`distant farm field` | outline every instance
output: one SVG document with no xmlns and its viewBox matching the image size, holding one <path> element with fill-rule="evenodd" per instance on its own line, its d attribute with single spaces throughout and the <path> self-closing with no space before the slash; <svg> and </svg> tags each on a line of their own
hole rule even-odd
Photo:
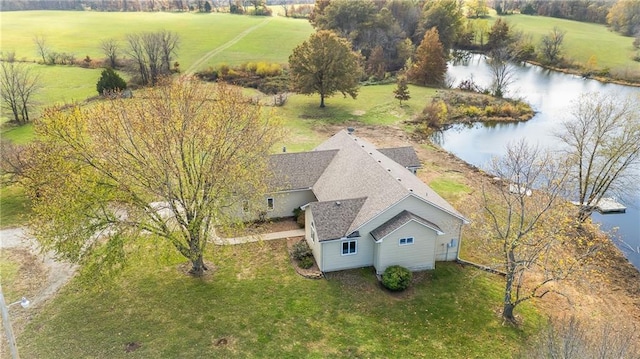
<svg viewBox="0 0 640 359">
<path fill-rule="evenodd" d="M 183 71 L 190 68 L 195 71 L 222 63 L 233 65 L 254 61 L 264 61 L 286 63 L 293 48 L 306 39 L 313 31 L 308 21 L 276 17 L 251 17 L 217 13 L 205 14 L 183 13 L 119 13 L 80 11 L 27 11 L 23 12 L 0 12 L 0 49 L 3 53 L 14 52 L 17 60 L 32 62 L 40 61 L 34 41 L 34 36 L 45 36 L 47 46 L 51 51 L 74 54 L 77 60 L 89 56 L 92 60 L 105 58 L 100 49 L 101 40 L 113 38 L 119 41 L 123 50 L 126 46 L 126 35 L 148 31 L 168 30 L 178 33 L 180 37 L 180 45 L 176 59 Z M 101 70 L 88 70 L 77 67 L 34 65 L 34 69 L 42 75 L 44 86 L 38 97 L 41 106 L 83 100 L 96 94 L 95 86 Z"/>
<path fill-rule="evenodd" d="M 622 36 L 617 33 L 608 30 L 607 26 L 548 17 L 523 15 L 518 14 L 501 17 L 516 29 L 531 35 L 535 44 L 539 45 L 540 39 L 555 27 L 565 31 L 563 56 L 572 60 L 581 65 L 585 65 L 591 56 L 595 56 L 597 69 L 608 68 L 613 71 L 635 71 L 640 72 L 640 63 L 632 60 L 636 51 L 632 46 L 633 38 Z M 497 18 L 494 12 L 494 16 L 488 19 L 490 26 Z"/>
<path fill-rule="evenodd" d="M 124 47 L 127 34 L 148 31 L 168 30 L 178 33 L 181 39 L 177 60 L 181 64 L 181 68 L 185 69 L 208 52 L 226 44 L 248 29 L 258 25 L 264 25 L 247 33 L 242 41 L 222 52 L 207 65 L 225 61 L 232 65 L 248 61 L 267 60 L 282 63 L 286 62 L 293 48 L 307 38 L 312 32 L 312 28 L 307 21 L 289 19 L 281 17 L 260 17 L 244 16 L 216 13 L 211 14 L 126 12 L 115 13 L 103 12 L 30 11 L 26 12 L 0 12 L 2 38 L 1 43 L 2 51 L 15 51 L 18 59 L 25 57 L 29 60 L 37 60 L 38 56 L 33 39 L 36 35 L 44 35 L 52 51 L 74 53 L 78 59 L 88 55 L 92 58 L 103 58 L 99 45 L 102 39 L 114 38 L 121 41 Z"/>
</svg>

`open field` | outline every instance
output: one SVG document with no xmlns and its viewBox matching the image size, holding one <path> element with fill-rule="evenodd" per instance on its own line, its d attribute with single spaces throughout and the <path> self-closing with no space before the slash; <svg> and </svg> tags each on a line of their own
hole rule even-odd
<svg viewBox="0 0 640 359">
<path fill-rule="evenodd" d="M 534 43 L 538 45 L 542 36 L 547 35 L 555 26 L 565 32 L 563 56 L 584 66 L 591 56 L 595 56 L 597 63 L 596 67 L 600 69 L 607 68 L 613 71 L 633 71 L 640 72 L 640 63 L 632 60 L 635 51 L 632 46 L 633 38 L 622 36 L 617 33 L 608 30 L 606 26 L 602 25 L 548 17 L 523 15 L 518 14 L 501 17 L 516 29 L 532 35 Z M 498 18 L 493 11 L 493 16 L 487 19 L 490 25 Z"/>
<path fill-rule="evenodd" d="M 17 60 L 29 62 L 41 61 L 33 40 L 35 36 L 44 36 L 48 47 L 51 51 L 73 53 L 79 61 L 87 56 L 95 60 L 104 58 L 100 46 L 100 41 L 111 38 L 118 40 L 124 51 L 127 34 L 166 29 L 180 34 L 180 45 L 176 60 L 183 72 L 196 63 L 195 71 L 223 63 L 237 65 L 247 62 L 268 61 L 283 64 L 287 62 L 292 49 L 307 38 L 313 32 L 310 24 L 304 20 L 296 20 L 279 17 L 251 17 L 217 13 L 205 14 L 181 13 L 114 13 L 102 12 L 28 11 L 24 12 L 0 12 L 0 51 L 5 52 L 15 52 Z M 102 70 L 65 66 L 46 66 L 33 64 L 35 71 L 40 73 L 44 85 L 37 97 L 40 107 L 83 100 L 96 95 L 95 86 Z M 198 61 L 211 51 L 216 53 L 204 61 Z"/>
<path fill-rule="evenodd" d="M 412 289 L 402 294 L 392 294 L 382 289 L 369 269 L 353 270 L 330 275 L 327 280 L 311 280 L 297 276 L 289 262 L 284 240 L 237 246 L 215 247 L 210 255 L 215 266 L 212 276 L 203 280 L 186 277 L 179 269 L 183 259 L 174 257 L 159 259 L 149 254 L 134 258 L 135 264 L 113 282 L 101 288 L 88 288 L 75 279 L 34 318 L 20 337 L 19 344 L 22 356 L 38 358 L 82 357 L 134 358 L 187 357 L 431 357 L 463 358 L 474 357 L 509 358 L 537 330 L 542 320 L 530 307 L 523 310 L 526 325 L 519 329 L 504 326 L 496 312 L 500 294 L 500 278 L 451 263 L 440 263 L 435 271 L 417 275 Z M 125 353 L 127 343 L 137 343 L 140 347 L 132 353 Z"/>
<path fill-rule="evenodd" d="M 33 38 L 37 35 L 45 36 L 48 47 L 53 51 L 73 53 L 80 59 L 88 55 L 94 59 L 104 58 L 99 45 L 101 40 L 112 38 L 119 40 L 124 48 L 127 34 L 149 31 L 167 30 L 178 33 L 181 40 L 177 58 L 181 68 L 185 69 L 207 52 L 225 44 L 247 29 L 264 22 L 264 26 L 259 29 L 258 34 L 249 34 L 230 51 L 229 55 L 221 53 L 221 60 L 214 59 L 208 65 L 224 62 L 231 64 L 238 64 L 249 61 L 268 60 L 280 63 L 286 63 L 293 48 L 308 37 L 312 31 L 310 24 L 303 20 L 294 20 L 281 17 L 256 17 L 214 13 L 210 14 L 147 12 L 123 12 L 115 13 L 103 12 L 30 11 L 26 12 L 0 12 L 2 37 L 1 44 L 2 51 L 15 51 L 17 59 L 39 60 Z"/>
</svg>

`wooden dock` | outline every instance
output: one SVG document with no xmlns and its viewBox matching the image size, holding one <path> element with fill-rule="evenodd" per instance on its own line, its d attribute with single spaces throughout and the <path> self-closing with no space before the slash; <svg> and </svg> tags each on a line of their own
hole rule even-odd
<svg viewBox="0 0 640 359">
<path fill-rule="evenodd" d="M 626 213 L 626 208 L 622 203 L 617 202 L 615 198 L 606 197 L 601 199 L 596 203 L 591 205 L 591 207 L 595 208 L 598 212 L 602 214 L 615 213 Z M 575 205 L 579 205 L 579 202 L 572 201 L 571 203 Z"/>
<path fill-rule="evenodd" d="M 595 207 L 597 211 L 604 214 L 607 213 L 626 213 L 626 207 L 622 204 L 618 202 L 613 198 L 603 198 L 599 201 L 598 201 Z"/>
</svg>

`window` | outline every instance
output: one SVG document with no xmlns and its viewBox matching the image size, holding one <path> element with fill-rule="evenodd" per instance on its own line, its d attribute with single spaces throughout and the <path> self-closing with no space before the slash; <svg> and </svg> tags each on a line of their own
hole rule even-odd
<svg viewBox="0 0 640 359">
<path fill-rule="evenodd" d="M 401 238 L 399 241 L 399 245 L 410 245 L 414 243 L 414 238 L 412 237 L 409 237 L 405 238 Z"/>
<path fill-rule="evenodd" d="M 356 240 L 352 240 L 350 241 L 346 241 L 342 242 L 342 255 L 352 255 L 357 253 L 357 242 Z"/>
<path fill-rule="evenodd" d="M 271 211 L 272 210 L 274 210 L 274 198 L 270 198 L 272 197 L 268 198 L 267 199 L 267 209 Z"/>
</svg>

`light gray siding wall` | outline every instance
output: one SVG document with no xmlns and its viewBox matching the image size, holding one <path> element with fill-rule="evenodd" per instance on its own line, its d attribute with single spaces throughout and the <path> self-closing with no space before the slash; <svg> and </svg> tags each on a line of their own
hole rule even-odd
<svg viewBox="0 0 640 359">
<path fill-rule="evenodd" d="M 307 209 L 305 212 L 305 238 L 308 244 L 312 251 L 317 264 L 320 270 L 324 271 L 323 267 L 322 258 L 322 247 L 318 240 L 317 233 L 312 237 L 312 231 L 316 226 L 311 224 L 314 223 L 313 214 L 311 210 Z"/>
<path fill-rule="evenodd" d="M 321 242 L 322 249 L 323 271 L 325 272 L 364 267 L 371 266 L 373 265 L 373 248 L 375 244 L 371 238 L 356 237 L 343 240 L 338 240 L 326 242 Z M 357 240 L 357 253 L 349 255 L 342 255 L 342 242 L 352 240 Z"/>
<path fill-rule="evenodd" d="M 249 204 L 249 212 L 244 212 L 243 206 L 244 202 L 240 200 L 228 209 L 228 213 L 235 218 L 245 221 L 250 221 L 259 219 L 259 213 L 264 212 L 267 218 L 272 218 L 293 217 L 293 209 L 317 200 L 315 196 L 311 190 L 300 190 L 302 191 L 281 192 L 265 195 L 258 202 L 254 201 Z M 272 211 L 267 209 L 267 198 L 273 198 L 274 207 Z"/>
<path fill-rule="evenodd" d="M 435 251 L 436 261 L 451 260 L 456 260 L 460 242 L 461 229 L 463 224 L 462 220 L 418 198 L 410 196 L 392 206 L 373 220 L 365 224 L 360 230 L 361 236 L 365 238 L 371 238 L 370 232 L 404 210 L 407 210 L 437 225 L 445 234 L 436 237 Z M 456 239 L 457 246 L 453 247 L 447 248 L 447 243 L 450 243 L 451 239 Z M 448 258 L 444 258 L 448 250 Z"/>
<path fill-rule="evenodd" d="M 397 230 L 391 233 L 383 239 L 381 243 L 377 244 L 379 255 L 374 265 L 378 274 L 383 273 L 388 266 L 395 265 L 400 265 L 414 271 L 429 269 L 435 268 L 435 248 L 438 235 L 432 230 L 412 220 Z M 399 245 L 399 239 L 410 237 L 414 239 L 414 243 L 407 245 Z"/>
<path fill-rule="evenodd" d="M 283 192 L 266 195 L 264 201 L 261 205 L 267 212 L 267 217 L 269 218 L 292 217 L 294 209 L 310 202 L 316 201 L 316 198 L 311 190 L 300 190 L 302 191 Z M 274 206 L 273 210 L 267 210 L 267 198 L 274 198 Z"/>
</svg>

